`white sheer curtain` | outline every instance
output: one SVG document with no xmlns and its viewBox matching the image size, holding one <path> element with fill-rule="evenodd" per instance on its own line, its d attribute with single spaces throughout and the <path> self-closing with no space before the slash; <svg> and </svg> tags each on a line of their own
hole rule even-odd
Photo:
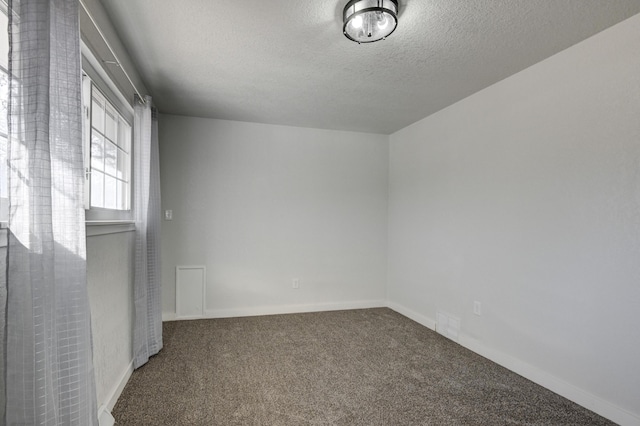
<svg viewBox="0 0 640 426">
<path fill-rule="evenodd" d="M 4 414 L 4 425 L 97 425 L 97 417 L 91 343 L 90 310 L 87 291 L 85 233 L 83 198 L 83 168 L 81 120 L 81 69 L 79 24 L 77 0 L 8 0 L 10 47 L 10 82 L 8 167 L 9 171 L 9 201 L 10 205 L 6 273 L 6 304 L 3 308 L 6 356 L 4 360 L 6 410 Z"/>
<path fill-rule="evenodd" d="M 157 354 L 163 346 L 162 337 L 161 286 L 160 273 L 160 237 L 161 215 L 158 135 L 157 128 L 157 116 L 151 107 L 152 97 L 146 97 L 145 102 L 137 101 L 134 107 L 134 186 L 134 205 L 136 228 L 134 297 L 135 316 L 134 335 L 134 367 L 138 368 L 147 362 L 150 356 Z"/>
</svg>

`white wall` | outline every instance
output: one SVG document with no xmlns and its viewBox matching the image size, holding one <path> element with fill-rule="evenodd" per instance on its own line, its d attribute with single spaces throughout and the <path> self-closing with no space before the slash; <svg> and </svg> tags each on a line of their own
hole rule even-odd
<svg viewBox="0 0 640 426">
<path fill-rule="evenodd" d="M 87 237 L 87 267 L 89 300 L 91 306 L 94 367 L 98 407 L 105 406 L 110 410 L 113 406 L 132 370 L 133 310 L 133 251 L 134 231 L 114 234 Z"/>
<path fill-rule="evenodd" d="M 390 136 L 389 264 L 388 301 L 428 324 L 439 309 L 462 318 L 462 343 L 622 423 L 640 424 L 640 149 L 640 14 L 495 85 Z M 482 316 L 473 316 L 473 300 L 482 302 Z"/>
<path fill-rule="evenodd" d="M 163 272 L 163 309 L 169 318 L 175 311 L 175 265 L 205 265 L 207 269 L 206 316 L 241 315 L 381 305 L 386 297 L 387 197 L 388 137 L 378 135 L 162 115 L 160 121 L 162 208 L 173 210 L 173 221 L 163 221 L 162 248 Z M 292 278 L 300 278 L 300 289 L 292 290 Z"/>
</svg>

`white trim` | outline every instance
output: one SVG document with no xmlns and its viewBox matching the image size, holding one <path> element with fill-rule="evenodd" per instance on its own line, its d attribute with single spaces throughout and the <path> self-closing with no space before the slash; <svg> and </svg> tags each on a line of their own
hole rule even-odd
<svg viewBox="0 0 640 426">
<path fill-rule="evenodd" d="M 131 232 L 135 231 L 135 223 L 131 221 L 86 221 L 86 236 L 89 237 L 118 233 L 127 232 Z"/>
<path fill-rule="evenodd" d="M 91 237 L 103 235 L 135 231 L 135 223 L 128 221 L 88 221 L 85 223 L 86 227 L 86 237 Z M 7 228 L 0 225 L 0 248 L 7 246 Z"/>
<path fill-rule="evenodd" d="M 114 426 L 115 424 L 115 420 L 113 416 L 111 414 L 109 410 L 104 406 L 102 406 L 98 411 L 98 425 L 101 426 Z"/>
<path fill-rule="evenodd" d="M 204 311 L 204 316 L 197 319 L 208 319 L 223 318 L 244 317 L 301 313 L 363 309 L 387 307 L 384 300 L 363 300 L 361 301 L 324 303 L 309 304 L 287 305 L 252 307 L 228 309 L 216 309 Z M 163 312 L 163 321 L 196 319 L 192 318 L 178 317 L 174 312 Z"/>
<path fill-rule="evenodd" d="M 436 320 L 429 318 L 410 309 L 396 303 L 388 301 L 386 305 L 389 308 L 430 329 L 436 332 Z"/>
<path fill-rule="evenodd" d="M 639 416 L 613 404 L 578 387 L 554 376 L 534 366 L 505 353 L 488 347 L 477 340 L 461 332 L 458 343 L 462 346 L 524 377 L 529 380 L 554 392 L 608 419 L 621 425 L 640 426 L 640 420 Z M 387 307 L 433 330 L 435 329 L 435 321 L 394 302 L 387 302 Z"/>
<path fill-rule="evenodd" d="M 133 372 L 133 359 L 121 374 L 120 378 L 107 396 L 104 406 L 107 411 L 111 412 L 121 394 L 123 390 L 130 378 Z"/>
<path fill-rule="evenodd" d="M 131 86 L 144 104 L 147 104 L 143 96 L 135 85 L 128 73 L 126 71 L 116 53 L 111 46 L 107 38 L 102 31 L 89 9 L 85 4 L 83 0 L 79 0 L 80 4 L 84 10 L 87 16 L 102 39 L 105 45 L 108 49 L 115 60 L 118 67 L 119 67 Z"/>
<path fill-rule="evenodd" d="M 458 342 L 464 347 L 524 377 L 616 423 L 623 425 L 640 425 L 640 417 L 633 414 L 607 401 L 538 368 L 500 351 L 495 350 L 484 345 L 476 339 L 461 333 Z"/>
<path fill-rule="evenodd" d="M 162 320 L 163 322 L 174 321 L 177 319 L 175 312 L 162 312 Z"/>
<path fill-rule="evenodd" d="M 103 235 L 135 231 L 135 223 L 128 221 L 88 221 L 85 223 L 86 227 L 86 237 L 91 237 Z M 7 228 L 0 224 L 0 248 L 7 246 Z"/>
<path fill-rule="evenodd" d="M 91 237 L 110 234 L 135 231 L 135 223 L 131 221 L 88 221 L 85 223 L 86 227 L 86 237 Z M 7 228 L 0 223 L 0 248 L 7 246 Z"/>
<path fill-rule="evenodd" d="M 84 197 L 83 201 L 85 210 L 90 210 L 91 168 L 91 101 L 91 86 L 92 84 L 91 79 L 83 73 L 82 80 L 82 88 L 81 92 L 82 96 L 82 107 L 83 115 L 82 119 L 83 139 L 82 147 L 83 151 L 84 186 Z"/>
<path fill-rule="evenodd" d="M 120 90 L 111 79 L 104 69 L 102 65 L 94 55 L 90 48 L 81 39 L 81 51 L 82 55 L 89 63 L 99 76 L 104 82 L 123 105 L 127 108 L 128 112 L 132 115 L 135 113 L 131 103 L 134 100 L 127 100 Z"/>
<path fill-rule="evenodd" d="M 270 315 L 315 312 L 361 309 L 384 307 L 387 305 L 381 300 L 366 300 L 364 301 L 342 302 L 292 305 L 269 306 L 245 308 L 208 310 L 204 313 L 207 318 L 223 318 Z"/>
</svg>

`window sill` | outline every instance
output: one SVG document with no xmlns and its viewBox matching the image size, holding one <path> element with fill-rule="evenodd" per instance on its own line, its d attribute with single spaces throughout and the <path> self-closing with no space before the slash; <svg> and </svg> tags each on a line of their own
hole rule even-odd
<svg viewBox="0 0 640 426">
<path fill-rule="evenodd" d="M 86 221 L 86 236 L 89 237 L 135 231 L 135 223 L 132 221 L 126 221 Z M 7 246 L 7 222 L 0 222 L 0 248 L 3 248 Z"/>
<path fill-rule="evenodd" d="M 86 236 L 90 237 L 111 234 L 135 231 L 135 222 L 128 220 L 115 220 L 109 221 L 91 220 L 86 222 Z"/>
<path fill-rule="evenodd" d="M 0 248 L 3 248 L 7 246 L 7 233 L 8 223 L 3 221 L 4 222 L 0 222 Z"/>
</svg>

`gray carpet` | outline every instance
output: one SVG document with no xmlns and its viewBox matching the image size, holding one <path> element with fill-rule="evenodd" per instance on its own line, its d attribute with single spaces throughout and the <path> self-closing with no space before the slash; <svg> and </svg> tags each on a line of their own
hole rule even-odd
<svg viewBox="0 0 640 426">
<path fill-rule="evenodd" d="M 170 322 L 163 325 L 164 349 L 131 377 L 112 413 L 118 425 L 492 425 L 607 425 L 611 422 L 469 351 L 392 310 L 382 308 L 361 310 L 209 320 Z"/>
</svg>

